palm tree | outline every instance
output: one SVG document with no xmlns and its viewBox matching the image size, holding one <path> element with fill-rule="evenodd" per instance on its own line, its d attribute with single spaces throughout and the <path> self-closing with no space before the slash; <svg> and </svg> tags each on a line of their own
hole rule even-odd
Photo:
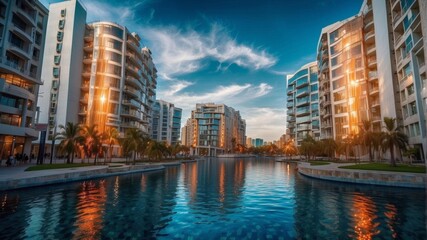
<svg viewBox="0 0 427 240">
<path fill-rule="evenodd" d="M 372 132 L 372 139 L 371 137 L 372 143 L 372 147 L 377 156 L 374 156 L 374 158 L 379 158 L 377 159 L 381 160 L 381 155 L 382 149 L 381 151 L 382 143 L 382 132 Z"/>
<path fill-rule="evenodd" d="M 308 135 L 303 140 L 300 147 L 300 152 L 306 156 L 307 160 L 308 162 L 314 154 L 315 152 L 315 148 L 316 142 L 314 138 L 312 136 Z"/>
<path fill-rule="evenodd" d="M 83 141 L 83 137 L 79 134 L 81 129 L 79 125 L 71 122 L 67 122 L 65 126 L 61 125 L 59 126 L 60 130 L 62 130 L 55 138 L 61 141 L 59 147 L 60 151 L 65 152 L 67 155 L 67 163 L 73 163 L 74 158 L 74 154 L 79 144 Z"/>
<path fill-rule="evenodd" d="M 400 149 L 405 148 L 405 147 L 408 142 L 408 136 L 403 133 L 399 131 L 401 127 L 399 126 L 395 126 L 396 119 L 392 118 L 384 117 L 385 130 L 386 130 L 383 134 L 382 142 L 383 142 L 385 147 L 390 151 L 390 154 L 391 158 L 390 163 L 392 166 L 396 166 L 396 163 L 394 155 L 394 150 L 395 146 L 399 148 Z"/>
<path fill-rule="evenodd" d="M 147 147 L 147 153 L 149 157 L 150 158 L 154 158 L 157 160 L 158 160 L 162 157 L 163 157 L 166 151 L 166 146 L 163 142 L 151 141 L 150 141 Z"/>
<path fill-rule="evenodd" d="M 297 153 L 297 149 L 295 145 L 293 138 L 292 140 L 288 140 L 284 143 L 283 148 L 283 152 L 285 153 L 285 157 L 289 155 L 293 155 Z"/>
<path fill-rule="evenodd" d="M 137 155 L 138 153 L 142 156 L 143 156 L 147 147 L 149 140 L 148 136 L 141 131 L 140 129 L 132 128 L 133 129 L 128 129 L 125 134 L 125 137 L 122 143 L 125 152 L 132 152 L 133 158 L 133 164 L 135 164 Z"/>
<path fill-rule="evenodd" d="M 334 139 L 330 138 L 326 139 L 323 139 L 322 142 L 323 152 L 332 160 L 334 156 L 335 151 L 337 150 L 338 146 Z"/>
<path fill-rule="evenodd" d="M 118 130 L 115 128 L 108 128 L 106 132 L 104 132 L 104 143 L 108 145 L 109 153 L 109 161 L 110 163 L 112 159 L 112 155 L 113 147 L 114 145 L 118 144 L 118 140 L 119 136 Z"/>
<path fill-rule="evenodd" d="M 360 136 L 364 146 L 368 148 L 369 157 L 369 161 L 372 162 L 373 160 L 372 152 L 373 138 L 373 133 L 371 130 L 371 122 L 368 120 L 363 120 L 362 123 L 361 127 L 361 131 Z"/>
<path fill-rule="evenodd" d="M 94 125 L 90 126 L 84 126 L 82 129 L 82 135 L 85 139 L 84 146 L 85 153 L 89 159 L 92 155 L 95 155 L 94 162 L 94 164 L 96 164 L 98 155 L 102 150 L 102 142 L 103 138 L 102 134 L 98 131 L 97 125 Z"/>
</svg>

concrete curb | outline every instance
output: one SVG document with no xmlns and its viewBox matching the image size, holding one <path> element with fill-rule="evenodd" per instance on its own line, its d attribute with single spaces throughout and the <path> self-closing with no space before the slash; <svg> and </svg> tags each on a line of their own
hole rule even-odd
<svg viewBox="0 0 427 240">
<path fill-rule="evenodd" d="M 426 188 L 427 178 L 426 174 L 412 173 L 389 172 L 385 172 L 361 170 L 355 170 L 332 168 L 311 166 L 307 164 L 303 163 L 298 165 L 298 172 L 305 176 L 326 180 L 362 184 L 366 184 L 388 186 L 398 187 L 419 188 Z"/>
<path fill-rule="evenodd" d="M 166 168 L 163 166 L 157 166 L 153 167 L 147 166 L 142 166 L 138 167 L 134 166 L 128 166 L 112 168 L 105 167 L 103 168 L 86 170 L 82 169 L 82 171 L 70 172 L 62 173 L 31 177 L 16 179 L 8 179 L 0 182 L 0 191 L 31 187 L 64 183 L 107 177 L 119 175 L 131 174 L 135 173 L 164 170 Z"/>
</svg>

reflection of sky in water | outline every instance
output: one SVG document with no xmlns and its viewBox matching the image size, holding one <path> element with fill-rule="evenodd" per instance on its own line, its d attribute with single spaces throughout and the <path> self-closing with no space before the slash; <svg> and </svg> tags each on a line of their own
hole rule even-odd
<svg viewBox="0 0 427 240">
<path fill-rule="evenodd" d="M 259 159 L 215 159 L 168 168 L 163 172 L 127 175 L 89 181 L 27 189 L 0 193 L 0 235 L 2 239 L 17 238 L 46 239 L 89 239 L 110 238 L 114 239 L 154 237 L 168 239 L 173 238 L 218 239 L 223 237 L 241 239 L 272 238 L 295 239 L 373 239 L 377 238 L 426 239 L 425 192 L 422 190 L 346 184 L 321 181 L 303 177 L 297 174 L 294 165 Z"/>
</svg>

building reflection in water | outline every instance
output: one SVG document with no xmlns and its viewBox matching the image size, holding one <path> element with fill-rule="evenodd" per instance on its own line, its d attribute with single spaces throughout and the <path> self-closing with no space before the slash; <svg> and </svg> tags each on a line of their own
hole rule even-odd
<svg viewBox="0 0 427 240">
<path fill-rule="evenodd" d="M 219 200 L 222 204 L 224 202 L 225 196 L 225 163 L 223 162 L 220 163 L 219 180 Z"/>
<path fill-rule="evenodd" d="M 379 223 L 374 221 L 377 219 L 376 211 L 377 212 L 375 204 L 371 199 L 361 194 L 356 194 L 353 199 L 353 210 L 354 234 L 353 238 L 360 240 L 369 240 L 380 233 L 380 230 L 378 229 Z"/>
<path fill-rule="evenodd" d="M 387 218 L 387 225 L 391 233 L 392 238 L 395 239 L 397 238 L 397 233 L 395 227 L 396 229 L 396 224 L 398 224 L 397 208 L 396 207 L 394 204 L 386 204 L 386 211 L 384 214 Z M 427 226 L 426 227 L 427 229 Z"/>
<path fill-rule="evenodd" d="M 92 181 L 82 182 L 80 192 L 77 197 L 78 197 L 77 209 L 77 218 L 75 224 L 74 224 L 77 228 L 74 235 L 74 239 L 90 239 L 99 238 L 100 231 L 103 229 L 103 213 L 105 209 L 106 195 L 105 180 L 102 180 L 98 182 Z"/>
</svg>

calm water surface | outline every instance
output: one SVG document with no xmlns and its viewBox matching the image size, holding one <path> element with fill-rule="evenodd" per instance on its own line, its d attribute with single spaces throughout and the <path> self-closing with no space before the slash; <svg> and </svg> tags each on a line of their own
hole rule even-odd
<svg viewBox="0 0 427 240">
<path fill-rule="evenodd" d="M 149 238 L 172 239 L 426 239 L 426 194 L 424 190 L 343 184 L 312 179 L 301 176 L 294 170 L 296 166 L 265 159 L 213 159 L 168 168 L 162 172 L 127 175 L 74 183 L 49 186 L 0 193 L 0 239 L 136 239 Z"/>
</svg>

